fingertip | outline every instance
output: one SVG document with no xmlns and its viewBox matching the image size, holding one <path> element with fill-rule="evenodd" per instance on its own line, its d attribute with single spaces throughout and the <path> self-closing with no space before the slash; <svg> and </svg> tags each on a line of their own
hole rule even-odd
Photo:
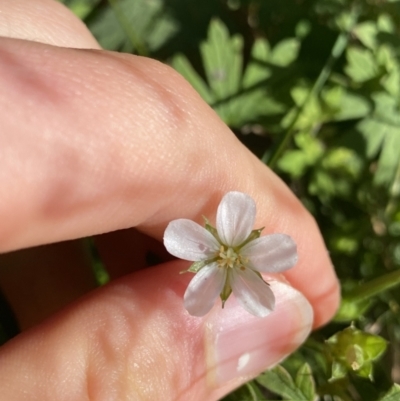
<svg viewBox="0 0 400 401">
<path fill-rule="evenodd" d="M 58 1 L 50 0 L 37 0 L 33 1 L 19 0 L 7 1 L 9 0 L 0 0 L 0 36 L 33 41 L 44 43 L 56 46 L 75 48 L 85 48 L 100 49 L 99 45 L 93 36 L 81 20 L 74 15 L 65 5 Z"/>
</svg>

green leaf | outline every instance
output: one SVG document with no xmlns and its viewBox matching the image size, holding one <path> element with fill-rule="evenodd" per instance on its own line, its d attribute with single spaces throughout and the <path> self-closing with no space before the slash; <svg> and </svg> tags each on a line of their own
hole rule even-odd
<svg viewBox="0 0 400 401">
<path fill-rule="evenodd" d="M 370 104 L 367 99 L 361 96 L 347 92 L 348 91 L 342 91 L 341 95 L 336 113 L 332 116 L 332 120 L 337 121 L 342 121 L 361 118 L 367 116 L 371 109 Z"/>
<path fill-rule="evenodd" d="M 378 19 L 378 24 L 377 22 L 378 27 L 381 32 L 392 33 L 396 32 L 396 26 L 393 21 L 393 20 L 390 15 L 386 14 L 381 14 Z M 399 0 L 394 0 L 397 1 Z"/>
<path fill-rule="evenodd" d="M 278 160 L 277 165 L 280 170 L 288 174 L 294 178 L 298 178 L 304 175 L 305 171 L 310 165 L 307 155 L 301 150 L 289 150 L 284 153 L 282 157 Z"/>
<path fill-rule="evenodd" d="M 347 53 L 347 60 L 348 64 L 345 68 L 345 71 L 349 77 L 351 77 L 354 81 L 359 83 L 364 82 L 373 78 L 377 76 L 379 70 L 374 57 L 370 50 L 358 48 L 353 46 L 348 48 Z"/>
<path fill-rule="evenodd" d="M 332 364 L 332 374 L 330 380 L 337 380 L 343 378 L 347 375 L 348 370 L 345 365 L 337 361 L 334 361 Z"/>
<path fill-rule="evenodd" d="M 314 380 L 310 366 L 306 363 L 301 366 L 296 375 L 295 383 L 298 388 L 306 398 L 307 400 L 312 401 L 316 399 L 315 381 Z"/>
<path fill-rule="evenodd" d="M 256 381 L 271 391 L 281 396 L 286 400 L 301 401 L 309 400 L 296 385 L 289 373 L 281 366 L 279 365 L 274 368 L 265 372 L 258 377 Z"/>
<path fill-rule="evenodd" d="M 299 132 L 294 138 L 296 145 L 301 149 L 297 150 L 287 150 L 278 161 L 278 167 L 283 171 L 295 178 L 301 177 L 305 172 L 306 169 L 316 163 L 322 155 L 324 151 L 323 146 L 318 140 L 307 132 Z"/>
<path fill-rule="evenodd" d="M 390 185 L 394 178 L 397 167 L 400 162 L 400 127 L 394 127 L 386 126 L 382 129 L 384 129 L 385 137 L 379 159 L 379 163 L 374 178 L 374 183 L 378 185 Z"/>
<path fill-rule="evenodd" d="M 400 385 L 395 383 L 394 383 L 390 390 L 381 398 L 380 399 L 379 401 L 398 401 L 400 398 Z"/>
<path fill-rule="evenodd" d="M 300 47 L 300 41 L 296 38 L 289 38 L 281 41 L 274 47 L 269 58 L 269 61 L 276 66 L 285 67 L 292 63 L 298 56 L 299 51 Z"/>
<path fill-rule="evenodd" d="M 271 69 L 266 65 L 270 62 L 271 52 L 268 42 L 264 39 L 257 39 L 252 47 L 251 59 L 246 69 L 242 75 L 242 37 L 238 35 L 231 37 L 227 28 L 220 20 L 214 19 L 210 24 L 208 32 L 207 41 L 201 44 L 201 53 L 207 80 L 206 83 L 193 68 L 185 57 L 177 54 L 172 60 L 172 66 L 187 79 L 203 98 L 206 102 L 210 104 L 224 121 L 230 126 L 239 127 L 262 116 L 282 113 L 286 108 L 267 94 L 265 86 L 266 82 L 271 75 Z"/>
<path fill-rule="evenodd" d="M 400 113 L 397 100 L 388 94 L 383 92 L 373 93 L 373 97 L 375 104 L 375 110 L 372 116 L 364 119 L 357 125 L 357 129 L 361 132 L 366 142 L 366 153 L 368 157 L 373 157 L 380 151 L 379 161 L 374 178 L 374 184 L 388 186 L 393 182 L 397 167 L 400 162 Z"/>
<path fill-rule="evenodd" d="M 363 316 L 368 309 L 373 305 L 370 299 L 363 300 L 358 302 L 353 300 L 349 300 L 345 298 L 342 298 L 339 309 L 336 314 L 334 318 L 334 322 L 350 322 L 358 319 Z"/>
<path fill-rule="evenodd" d="M 250 381 L 238 389 L 221 400 L 222 401 L 264 401 L 265 399 L 261 393 L 255 382 Z"/>
<path fill-rule="evenodd" d="M 163 0 L 154 0 L 150 1 L 142 0 L 110 0 L 107 2 L 101 3 L 85 22 L 103 48 L 111 50 L 122 50 L 126 52 L 130 52 L 134 51 L 140 54 L 145 54 L 150 51 L 154 51 L 159 48 L 178 31 L 178 27 L 175 21 L 165 8 Z"/>
<path fill-rule="evenodd" d="M 371 21 L 367 21 L 357 25 L 354 29 L 354 33 L 363 44 L 367 47 L 371 49 L 372 49 L 376 48 L 377 44 L 377 40 L 378 28 L 375 22 Z"/>
<path fill-rule="evenodd" d="M 242 69 L 242 51 L 243 39 L 239 36 L 230 37 L 228 29 L 221 21 L 214 19 L 210 24 L 207 42 L 201 43 L 201 50 L 207 81 L 217 100 L 221 100 L 228 99 L 229 97 L 238 93 L 240 88 Z M 229 123 L 234 120 L 235 108 L 234 99 L 233 101 L 221 103 L 218 107 L 218 112 L 225 121 Z"/>
<path fill-rule="evenodd" d="M 185 56 L 178 53 L 173 59 L 171 63 L 172 67 L 177 71 L 189 81 L 193 87 L 208 104 L 214 103 L 215 98 L 211 91 L 203 79 L 199 76 Z"/>
<path fill-rule="evenodd" d="M 72 12 L 80 18 L 83 19 L 94 9 L 101 0 L 62 0 L 61 2 L 65 4 Z"/>
</svg>

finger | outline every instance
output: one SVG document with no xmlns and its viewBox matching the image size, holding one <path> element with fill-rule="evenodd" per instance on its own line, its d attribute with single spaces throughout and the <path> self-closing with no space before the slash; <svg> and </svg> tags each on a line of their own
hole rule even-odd
<svg viewBox="0 0 400 401">
<path fill-rule="evenodd" d="M 82 241 L 70 241 L 66 242 L 27 249 L 0 255 L 0 286 L 14 313 L 22 330 L 32 326 L 36 324 L 95 287 L 96 283 L 87 249 Z"/>
<path fill-rule="evenodd" d="M 216 400 L 242 383 L 278 361 L 291 352 L 306 338 L 312 323 L 312 310 L 303 296 L 285 284 L 274 281 L 271 286 L 277 298 L 276 310 L 267 317 L 260 319 L 248 314 L 231 299 L 227 303 L 224 310 L 219 304 L 204 318 L 191 317 L 182 307 L 183 293 L 191 276 L 177 274 L 186 264 L 172 262 L 166 265 L 140 271 L 117 281 L 99 290 L 49 321 L 7 343 L 0 351 L 0 379 L 3 397 L 9 401 L 39 399 L 43 401 L 51 400 L 114 399 L 197 401 Z"/>
<path fill-rule="evenodd" d="M 88 240 L 75 240 L 16 251 L 0 255 L 0 286 L 19 324 L 20 329 L 24 330 L 35 325 L 86 293 L 97 287 L 94 271 L 93 262 L 98 255 L 93 254 L 94 250 Z M 99 252 L 103 266 L 111 279 L 172 259 L 161 243 L 132 229 L 101 235 L 96 238 L 96 245 Z"/>
<path fill-rule="evenodd" d="M 306 296 L 315 308 L 316 324 L 321 324 L 331 317 L 338 304 L 338 285 L 321 237 L 314 221 L 285 185 L 241 144 L 215 114 L 180 76 L 164 65 L 148 59 L 110 53 L 53 48 L 40 44 L 4 39 L 0 41 L 0 86 L 6 89 L 0 92 L 0 116 L 4 124 L 0 136 L 2 157 L 0 211 L 2 222 L 0 229 L 0 246 L 2 251 L 73 238 L 134 226 L 160 240 L 168 222 L 179 217 L 201 220 L 201 215 L 212 216 L 223 194 L 233 189 L 248 193 L 255 199 L 258 207 L 257 226 L 266 226 L 265 232 L 279 232 L 291 235 L 298 244 L 300 262 L 287 276 Z"/>
<path fill-rule="evenodd" d="M 165 249 L 161 243 L 153 238 L 141 233 L 135 229 L 126 229 L 96 236 L 95 241 L 99 254 L 109 274 L 111 279 L 114 279 L 130 273 L 135 270 L 139 270 L 143 268 L 153 266 L 160 263 L 172 260 L 173 258 Z"/>
<path fill-rule="evenodd" d="M 57 1 L 51 0 L 0 0 L 0 36 L 21 39 L 31 40 L 58 46 L 77 48 L 86 48 L 99 49 L 100 47 L 92 35 L 83 23 L 70 12 L 64 5 Z"/>
</svg>

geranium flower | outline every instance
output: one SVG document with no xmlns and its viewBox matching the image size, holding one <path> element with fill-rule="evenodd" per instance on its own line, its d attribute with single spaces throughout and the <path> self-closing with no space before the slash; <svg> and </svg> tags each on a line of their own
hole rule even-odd
<svg viewBox="0 0 400 401">
<path fill-rule="evenodd" d="M 252 230 L 255 221 L 256 207 L 254 200 L 248 195 L 240 192 L 229 192 L 222 199 L 218 207 L 215 228 L 206 220 L 205 228 L 188 219 L 180 219 L 170 222 L 164 233 L 164 245 L 171 254 L 179 258 L 195 262 L 187 271 L 196 273 L 189 285 L 184 295 L 184 305 L 190 314 L 196 316 L 202 316 L 209 312 L 219 295 L 223 305 L 232 292 L 241 306 L 251 314 L 261 317 L 267 316 L 274 308 L 275 300 L 274 295 L 268 284 L 263 279 L 260 273 L 276 273 L 284 271 L 294 266 L 297 261 L 296 245 L 292 238 L 285 234 L 273 234 L 260 237 L 262 229 Z"/>
</svg>

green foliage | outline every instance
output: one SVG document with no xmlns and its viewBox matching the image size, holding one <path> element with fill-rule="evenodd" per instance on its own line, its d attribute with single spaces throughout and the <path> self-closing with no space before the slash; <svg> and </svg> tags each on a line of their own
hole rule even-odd
<svg viewBox="0 0 400 401">
<path fill-rule="evenodd" d="M 270 370 L 265 372 L 257 378 L 257 382 L 271 391 L 281 396 L 284 400 L 309 401 L 314 401 L 317 397 L 316 395 L 315 384 L 311 369 L 308 364 L 303 364 L 298 370 L 293 380 L 292 376 L 280 365 Z"/>
<path fill-rule="evenodd" d="M 281 176 L 314 216 L 324 237 L 343 289 L 343 301 L 333 323 L 312 334 L 304 346 L 279 366 L 263 374 L 227 397 L 231 401 L 275 399 L 271 392 L 288 400 L 334 399 L 338 401 L 394 401 L 400 398 L 398 385 L 392 383 L 399 378 L 400 332 L 400 292 L 397 287 L 400 277 L 400 0 L 371 1 L 329 0 L 304 1 L 288 0 L 273 1 L 251 0 L 189 2 L 185 0 L 63 0 L 83 20 L 104 48 L 156 57 L 170 64 L 186 78 L 204 99 L 234 131 L 242 142 Z M 352 320 L 359 328 L 347 327 Z M 370 384 L 373 371 L 375 382 Z M 388 352 L 379 358 L 386 347 Z"/>
<path fill-rule="evenodd" d="M 264 115 L 278 114 L 283 111 L 283 106 L 260 87 L 271 76 L 273 68 L 281 67 L 285 68 L 292 62 L 298 52 L 299 46 L 297 39 L 293 38 L 283 41 L 271 49 L 266 39 L 256 40 L 252 48 L 251 54 L 253 61 L 248 64 L 243 74 L 243 39 L 238 35 L 231 37 L 225 25 L 220 20 L 213 20 L 210 24 L 207 41 L 203 43 L 200 48 L 205 74 L 205 80 L 198 74 L 184 55 L 176 55 L 171 62 L 173 67 L 189 80 L 205 101 L 214 106 L 215 110 L 226 123 L 233 127 L 240 127 L 247 122 L 257 119 Z"/>
</svg>

